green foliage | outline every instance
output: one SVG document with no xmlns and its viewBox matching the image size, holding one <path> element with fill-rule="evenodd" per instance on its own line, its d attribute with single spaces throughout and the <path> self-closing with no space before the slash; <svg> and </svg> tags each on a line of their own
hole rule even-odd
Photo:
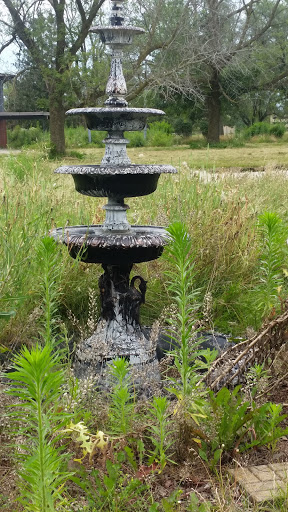
<svg viewBox="0 0 288 512">
<path fill-rule="evenodd" d="M 194 329 L 194 325 L 196 318 L 196 313 L 198 306 L 199 290 L 194 287 L 195 275 L 196 271 L 195 266 L 194 256 L 192 252 L 192 241 L 184 225 L 180 223 L 175 223 L 170 225 L 168 231 L 171 238 L 171 242 L 166 250 L 166 259 L 171 267 L 165 273 L 167 280 L 167 285 L 176 306 L 176 316 L 170 320 L 171 328 L 170 333 L 179 346 L 173 353 L 175 360 L 175 365 L 179 372 L 180 380 L 172 379 L 173 387 L 168 389 L 181 401 L 185 401 L 192 396 L 199 379 L 199 375 L 196 370 L 207 366 L 215 356 L 208 351 L 202 351 L 197 348 L 202 341 L 193 341 Z M 204 405 L 201 395 L 201 390 L 199 389 L 198 396 L 193 398 L 188 407 L 189 413 L 193 419 L 197 423 L 199 418 L 203 417 L 203 411 Z M 201 360 L 199 356 L 203 356 Z"/>
<path fill-rule="evenodd" d="M 90 476 L 83 470 L 79 477 L 73 477 L 73 481 L 85 492 L 85 497 L 91 507 L 91 512 L 118 512 L 124 510 L 128 512 L 146 509 L 148 494 L 146 498 L 147 490 L 148 490 L 146 485 L 136 478 L 131 478 L 123 473 L 121 463 L 106 460 L 106 472 L 101 472 L 97 470 L 92 470 Z M 125 454 L 121 453 L 119 455 L 120 459 L 125 458 Z"/>
<path fill-rule="evenodd" d="M 167 453 L 172 445 L 174 440 L 168 439 L 171 437 L 171 433 L 169 425 L 168 404 L 167 397 L 154 397 L 152 404 L 149 410 L 150 424 L 149 431 L 150 429 L 150 435 L 149 437 L 153 444 L 154 449 L 151 453 L 148 464 L 150 465 L 154 463 L 159 464 L 160 468 L 160 472 L 162 472 L 168 462 L 173 462 L 171 459 L 171 454 L 168 458 Z"/>
<path fill-rule="evenodd" d="M 125 133 L 125 137 L 129 140 L 129 146 L 127 147 L 143 147 L 147 144 L 146 143 L 143 132 L 127 132 L 129 133 Z"/>
<path fill-rule="evenodd" d="M 282 138 L 286 130 L 284 124 L 280 123 L 271 124 L 266 122 L 257 122 L 252 125 L 244 130 L 243 135 L 246 139 L 250 138 L 254 136 L 263 135 L 273 135 L 278 138 Z"/>
<path fill-rule="evenodd" d="M 65 139 L 67 147 L 75 147 L 73 148 L 82 147 L 91 147 L 91 145 L 98 147 L 104 147 L 104 143 L 102 142 L 106 136 L 106 132 L 97 131 L 93 130 L 91 132 L 91 144 L 89 144 L 88 135 L 88 130 L 82 125 L 75 127 L 65 127 Z"/>
<path fill-rule="evenodd" d="M 41 142 L 48 140 L 48 133 L 43 131 L 39 124 L 35 127 L 25 128 L 18 126 L 17 124 L 13 130 L 7 130 L 8 146 L 15 149 L 18 149 L 22 147 Z"/>
<path fill-rule="evenodd" d="M 63 447 L 59 448 L 57 444 L 58 438 L 57 432 L 67 422 L 67 416 L 59 407 L 62 393 L 61 388 L 64 382 L 64 371 L 59 365 L 59 353 L 48 343 L 42 348 L 37 344 L 30 350 L 24 346 L 19 355 L 15 356 L 13 367 L 14 371 L 8 375 L 10 379 L 15 382 L 15 387 L 11 387 L 8 393 L 21 401 L 16 406 L 17 410 L 13 414 L 15 421 L 19 422 L 17 434 L 22 433 L 26 442 L 23 447 L 25 451 L 20 455 L 21 461 L 20 475 L 22 480 L 20 501 L 28 512 L 54 512 L 64 490 L 64 484 L 71 474 L 65 469 L 67 456 L 63 451 Z"/>
<path fill-rule="evenodd" d="M 150 124 L 147 133 L 147 146 L 161 147 L 159 146 L 167 147 L 173 145 L 173 137 L 172 133 L 173 129 L 171 125 L 166 121 L 157 121 L 159 122 L 154 122 Z"/>
<path fill-rule="evenodd" d="M 224 453 L 243 452 L 257 446 L 265 445 L 274 449 L 278 440 L 281 436 L 285 435 L 288 430 L 278 426 L 286 416 L 281 414 L 282 406 L 270 403 L 266 403 L 258 408 L 254 402 L 244 401 L 240 391 L 241 386 L 237 386 L 232 392 L 224 387 L 215 395 L 210 391 L 209 397 L 210 413 L 206 419 L 202 420 L 202 428 L 206 435 L 202 435 L 201 447 L 199 450 L 199 455 L 214 468 L 218 463 Z"/>
<path fill-rule="evenodd" d="M 110 400 L 109 409 L 109 423 L 111 432 L 116 435 L 124 434 L 124 435 L 128 433 L 132 422 L 134 406 L 133 397 L 131 390 L 131 378 L 129 374 L 129 363 L 123 358 L 117 358 L 111 364 L 109 368 L 109 372 L 111 379 L 112 390 L 109 395 Z"/>
<path fill-rule="evenodd" d="M 61 275 L 61 268 L 58 264 L 59 252 L 59 247 L 51 237 L 43 237 L 40 241 L 36 255 L 41 272 L 41 277 L 39 285 L 40 306 L 42 311 L 42 324 L 41 331 L 45 344 L 55 337 L 57 325 L 57 312 L 59 301 L 59 286 Z"/>
<path fill-rule="evenodd" d="M 284 124 L 280 123 L 274 123 L 270 128 L 270 135 L 273 135 L 278 138 L 282 138 L 283 137 L 286 130 L 286 128 Z"/>
<path fill-rule="evenodd" d="M 173 131 L 173 128 L 171 124 L 164 120 L 160 121 L 156 121 L 152 123 L 149 124 L 149 133 L 158 132 L 166 133 L 167 135 L 171 135 Z"/>
<path fill-rule="evenodd" d="M 186 120 L 180 117 L 178 117 L 173 121 L 173 125 L 174 129 L 177 134 L 183 135 L 187 137 L 191 135 L 192 131 L 193 125 L 192 121 Z"/>
<path fill-rule="evenodd" d="M 259 284 L 255 288 L 255 300 L 256 310 L 261 320 L 267 316 L 273 307 L 279 306 L 279 300 L 281 293 L 281 289 L 284 283 L 284 277 L 283 270 L 285 267 L 287 255 L 287 242 L 288 230 L 280 217 L 276 213 L 270 212 L 265 212 L 259 216 L 259 231 L 260 245 L 259 270 L 258 274 Z"/>
</svg>

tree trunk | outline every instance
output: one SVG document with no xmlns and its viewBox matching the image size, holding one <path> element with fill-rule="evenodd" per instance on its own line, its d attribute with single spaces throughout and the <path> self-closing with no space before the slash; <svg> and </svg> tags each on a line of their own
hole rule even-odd
<svg viewBox="0 0 288 512">
<path fill-rule="evenodd" d="M 221 117 L 221 95 L 219 79 L 220 79 L 218 70 L 214 69 L 213 72 L 212 77 L 210 81 L 210 90 L 207 97 L 208 121 L 208 126 L 207 143 L 218 143 L 220 139 Z"/>
<path fill-rule="evenodd" d="M 64 131 L 65 121 L 65 110 L 63 105 L 62 96 L 61 92 L 56 93 L 55 91 L 51 92 L 49 90 L 49 100 L 50 122 L 50 133 L 51 151 L 50 149 L 52 155 L 61 155 L 65 154 L 65 135 Z"/>
</svg>

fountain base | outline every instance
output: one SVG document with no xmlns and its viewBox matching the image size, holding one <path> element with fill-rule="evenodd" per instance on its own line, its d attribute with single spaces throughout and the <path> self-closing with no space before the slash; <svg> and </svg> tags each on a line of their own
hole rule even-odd
<svg viewBox="0 0 288 512">
<path fill-rule="evenodd" d="M 107 367 L 116 357 L 124 357 L 130 364 L 134 387 L 138 389 L 145 389 L 145 382 L 160 381 L 160 377 L 156 355 L 156 346 L 157 340 L 149 339 L 145 336 L 140 324 L 140 306 L 144 303 L 147 283 L 141 276 L 135 276 L 130 280 L 130 273 L 133 265 L 103 265 L 104 273 L 100 276 L 99 281 L 101 308 L 101 317 L 95 332 L 87 339 L 82 342 L 75 354 L 74 369 L 75 374 L 79 379 L 95 376 L 99 376 L 99 387 L 105 388 L 105 376 L 107 372 Z"/>
</svg>

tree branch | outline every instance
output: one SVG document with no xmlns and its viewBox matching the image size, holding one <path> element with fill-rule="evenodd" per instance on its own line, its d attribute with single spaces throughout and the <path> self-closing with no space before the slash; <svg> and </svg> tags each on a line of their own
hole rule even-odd
<svg viewBox="0 0 288 512">
<path fill-rule="evenodd" d="M 247 41 L 244 43 L 240 38 L 240 41 L 236 48 L 236 51 L 241 50 L 248 47 L 249 46 L 254 42 L 260 39 L 271 26 L 272 22 L 275 17 L 278 7 L 280 3 L 280 0 L 276 0 L 275 4 L 271 12 L 269 19 L 259 32 L 258 32 L 252 37 Z"/>
<path fill-rule="evenodd" d="M 75 56 L 78 51 L 81 47 L 83 43 L 87 36 L 89 30 L 93 21 L 104 2 L 106 0 L 94 0 L 91 8 L 90 11 L 88 18 L 85 18 L 85 21 L 82 20 L 81 28 L 80 28 L 78 37 L 74 43 L 71 47 L 69 52 L 71 56 Z"/>
<path fill-rule="evenodd" d="M 14 40 L 15 42 L 16 35 L 13 35 L 5 44 L 4 42 L 0 48 L 0 55 Z"/>
<path fill-rule="evenodd" d="M 39 67 L 43 65 L 43 61 L 40 50 L 35 43 L 33 39 L 29 30 L 21 18 L 19 13 L 13 4 L 11 0 L 3 0 L 4 3 L 10 14 L 14 24 L 14 29 L 15 33 L 27 48 L 30 52 L 33 58 Z"/>
</svg>

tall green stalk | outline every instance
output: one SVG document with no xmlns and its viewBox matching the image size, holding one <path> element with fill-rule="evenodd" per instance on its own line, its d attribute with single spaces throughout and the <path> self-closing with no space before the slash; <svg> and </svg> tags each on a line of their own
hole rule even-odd
<svg viewBox="0 0 288 512">
<path fill-rule="evenodd" d="M 284 283 L 284 276 L 283 271 L 286 265 L 287 251 L 287 243 L 288 231 L 282 220 L 277 213 L 270 212 L 266 212 L 259 216 L 259 233 L 261 245 L 261 249 L 259 261 L 259 275 L 258 273 L 259 284 L 254 288 L 255 295 L 256 313 L 260 321 L 264 319 L 271 311 L 273 307 L 279 306 L 279 300 L 281 293 L 281 289 Z"/>
<path fill-rule="evenodd" d="M 19 355 L 15 357 L 13 367 L 14 371 L 8 377 L 17 384 L 8 390 L 9 394 L 20 400 L 15 406 L 18 410 L 12 414 L 18 424 L 18 432 L 26 441 L 23 452 L 20 458 L 21 496 L 19 500 L 27 512 L 56 512 L 56 507 L 60 502 L 65 482 L 70 474 L 65 468 L 65 464 L 67 456 L 57 444 L 60 429 L 67 423 L 68 415 L 62 411 L 61 398 L 65 375 L 61 362 L 61 355 L 55 343 L 55 338 L 57 322 L 57 311 L 59 295 L 59 267 L 57 260 L 57 249 L 53 240 L 47 237 L 41 240 L 37 253 L 38 262 L 41 267 L 41 276 L 39 288 L 40 301 L 42 312 L 40 333 L 45 345 L 41 346 L 38 342 L 30 349 L 23 347 Z"/>
<path fill-rule="evenodd" d="M 57 324 L 57 312 L 59 297 L 59 286 L 61 274 L 61 267 L 59 264 L 59 253 L 57 245 L 53 239 L 47 236 L 42 238 L 39 244 L 36 255 L 39 267 L 41 269 L 41 273 L 39 287 L 40 303 L 42 312 L 41 321 L 41 332 L 44 342 L 48 342 L 55 336 Z"/>
<path fill-rule="evenodd" d="M 61 388 L 64 382 L 64 371 L 59 365 L 59 356 L 49 343 L 42 347 L 37 344 L 30 350 L 25 346 L 15 358 L 13 366 L 14 371 L 8 375 L 17 384 L 7 392 L 21 401 L 14 406 L 18 409 L 12 413 L 19 425 L 18 432 L 25 438 L 24 453 L 20 456 L 21 496 L 19 500 L 28 512 L 54 512 L 56 503 L 60 500 L 63 489 L 63 485 L 70 475 L 65 469 L 66 454 L 57 445 L 57 432 L 67 423 L 67 415 L 61 411 L 60 403 L 62 393 Z"/>
<path fill-rule="evenodd" d="M 173 352 L 174 360 L 179 373 L 180 379 L 171 379 L 172 386 L 168 389 L 177 396 L 185 415 L 189 415 L 197 423 L 204 414 L 205 403 L 204 396 L 200 389 L 196 389 L 200 378 L 198 370 L 208 365 L 216 356 L 212 353 L 198 349 L 201 341 L 196 341 L 194 328 L 198 305 L 199 291 L 194 286 L 196 272 L 192 249 L 192 242 L 184 225 L 180 223 L 173 223 L 169 228 L 171 242 L 166 250 L 166 256 L 171 268 L 165 272 L 168 279 L 168 288 L 176 307 L 176 313 L 169 321 L 171 326 L 169 333 L 178 345 Z"/>
</svg>

